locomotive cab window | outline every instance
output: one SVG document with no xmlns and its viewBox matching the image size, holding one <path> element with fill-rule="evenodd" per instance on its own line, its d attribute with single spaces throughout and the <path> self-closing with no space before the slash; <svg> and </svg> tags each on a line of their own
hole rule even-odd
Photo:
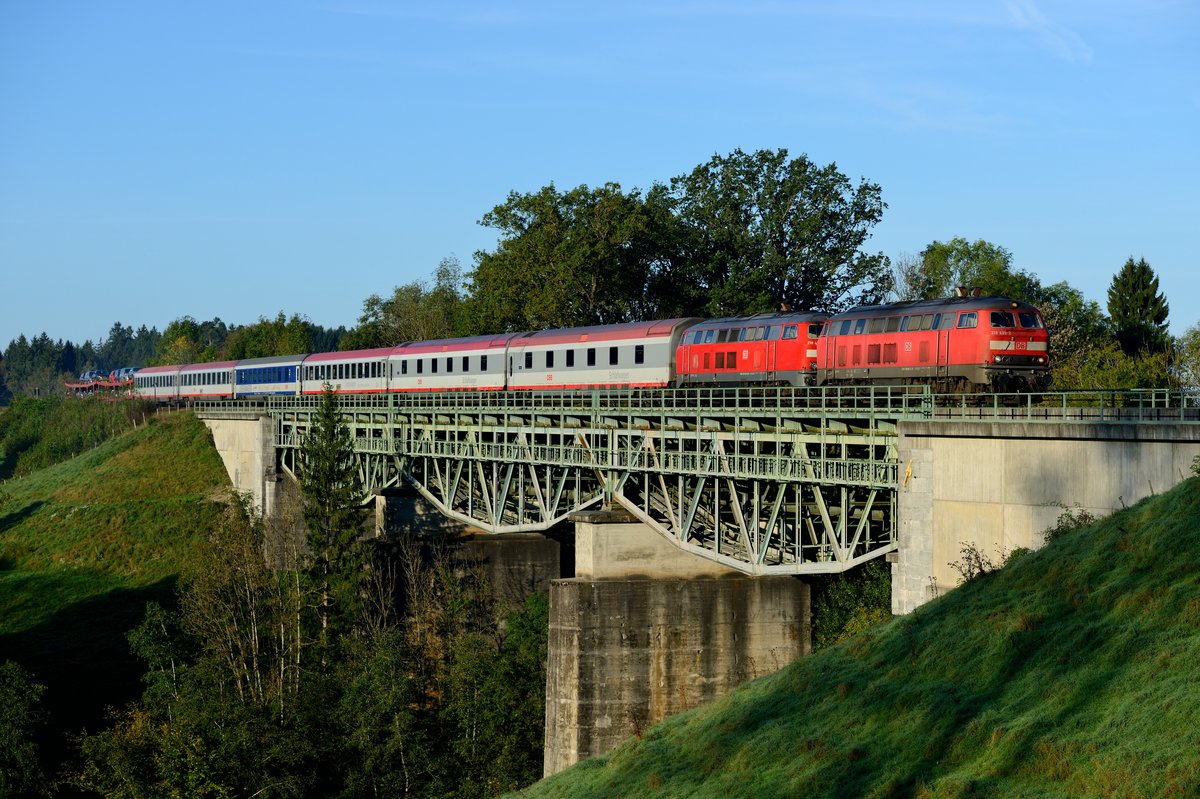
<svg viewBox="0 0 1200 799">
<path fill-rule="evenodd" d="M 852 320 L 844 320 L 841 324 L 840 330 L 838 334 L 843 336 L 849 334 L 851 329 Z"/>
<path fill-rule="evenodd" d="M 1013 313 L 1009 311 L 991 311 L 990 316 L 991 328 L 1012 328 L 1016 326 Z"/>
<path fill-rule="evenodd" d="M 785 340 L 792 340 L 798 338 L 798 329 L 796 325 L 787 325 L 784 329 L 782 338 Z"/>
<path fill-rule="evenodd" d="M 898 332 L 901 319 L 899 316 L 887 317 L 886 332 L 891 333 Z"/>
<path fill-rule="evenodd" d="M 866 318 L 854 320 L 853 335 L 860 335 L 864 333 L 867 322 Z"/>
<path fill-rule="evenodd" d="M 959 314 L 957 327 L 961 329 L 977 327 L 977 312 L 963 312 Z"/>
<path fill-rule="evenodd" d="M 875 317 L 870 320 L 869 333 L 876 334 L 884 332 L 886 327 L 887 319 L 886 317 Z"/>
<path fill-rule="evenodd" d="M 1018 312 L 1018 318 L 1022 328 L 1031 329 L 1041 329 L 1043 326 L 1042 321 L 1036 313 L 1030 311 Z"/>
</svg>

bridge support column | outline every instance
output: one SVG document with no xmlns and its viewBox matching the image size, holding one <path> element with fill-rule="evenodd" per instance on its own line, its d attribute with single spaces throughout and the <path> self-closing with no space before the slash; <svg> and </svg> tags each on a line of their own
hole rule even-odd
<svg viewBox="0 0 1200 799">
<path fill-rule="evenodd" d="M 809 586 L 794 577 L 747 577 L 675 548 L 656 531 L 621 514 L 602 511 L 576 515 L 576 578 L 554 581 L 551 586 L 544 773 L 551 775 L 583 759 L 602 754 L 668 716 L 722 696 L 741 683 L 777 670 L 809 651 Z"/>
</svg>

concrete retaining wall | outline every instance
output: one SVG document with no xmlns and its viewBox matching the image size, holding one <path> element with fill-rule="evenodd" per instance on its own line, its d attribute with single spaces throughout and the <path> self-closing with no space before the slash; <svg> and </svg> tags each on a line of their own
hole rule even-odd
<svg viewBox="0 0 1200 799">
<path fill-rule="evenodd" d="M 1044 531 L 1055 524 L 1065 505 L 1103 516 L 1150 495 L 1168 490 L 1189 475 L 1192 460 L 1200 451 L 1200 425 L 931 422 L 902 422 L 898 427 L 900 482 L 897 505 L 899 546 L 893 570 L 893 613 L 906 613 L 957 585 L 960 575 L 948 564 L 961 559 L 961 546 L 971 542 L 994 561 L 1016 547 L 1036 548 L 1042 544 Z"/>
</svg>

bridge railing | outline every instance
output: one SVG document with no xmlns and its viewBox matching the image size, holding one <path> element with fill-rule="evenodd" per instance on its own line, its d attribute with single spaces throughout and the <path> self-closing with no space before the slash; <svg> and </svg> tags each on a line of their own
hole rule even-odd
<svg viewBox="0 0 1200 799">
<path fill-rule="evenodd" d="M 1200 389 L 1176 390 L 1154 389 L 1095 390 L 1029 393 L 961 394 L 933 394 L 924 386 L 872 386 L 864 387 L 762 388 L 697 388 L 638 391 L 622 390 L 483 392 L 425 392 L 339 395 L 340 408 L 349 412 L 399 412 L 439 414 L 458 412 L 560 415 L 603 413 L 645 416 L 755 414 L 833 415 L 849 417 L 877 416 L 882 418 L 983 419 L 994 421 L 1171 422 L 1200 420 Z M 216 416 L 250 413 L 310 412 L 318 407 L 321 397 L 310 395 L 232 400 L 200 400 L 192 406 L 198 411 Z"/>
</svg>

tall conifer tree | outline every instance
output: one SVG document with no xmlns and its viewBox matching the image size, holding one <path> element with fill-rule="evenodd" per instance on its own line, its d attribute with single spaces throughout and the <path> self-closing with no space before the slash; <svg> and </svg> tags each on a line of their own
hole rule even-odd
<svg viewBox="0 0 1200 799">
<path fill-rule="evenodd" d="M 1167 333 L 1168 304 L 1159 290 L 1159 279 L 1143 257 L 1135 261 L 1132 255 L 1113 279 L 1108 290 L 1108 310 L 1116 336 L 1127 355 L 1135 355 L 1141 352 L 1160 352 L 1165 350 L 1170 342 Z"/>
<path fill-rule="evenodd" d="M 352 619 L 362 567 L 363 548 L 359 540 L 360 516 L 357 509 L 362 493 L 361 483 L 353 454 L 351 433 L 341 414 L 337 397 L 327 383 L 317 412 L 314 417 L 303 448 L 303 467 L 300 478 L 304 499 L 303 515 L 306 525 L 311 566 L 309 572 L 317 596 L 318 630 L 322 666 L 329 662 L 331 648 Z"/>
</svg>

